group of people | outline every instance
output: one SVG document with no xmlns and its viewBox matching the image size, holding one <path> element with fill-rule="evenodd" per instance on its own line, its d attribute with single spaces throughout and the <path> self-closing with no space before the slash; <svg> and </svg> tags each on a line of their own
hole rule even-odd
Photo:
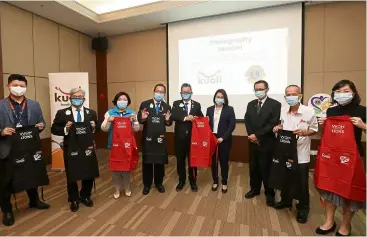
<svg viewBox="0 0 367 237">
<path fill-rule="evenodd" d="M 138 113 L 130 108 L 131 100 L 127 92 L 118 92 L 112 101 L 113 107 L 106 112 L 102 124 L 98 121 L 96 112 L 83 106 L 85 99 L 85 92 L 81 87 L 70 90 L 71 106 L 57 112 L 51 128 L 52 134 L 64 137 L 63 148 L 67 181 L 68 199 L 71 211 L 76 212 L 79 208 L 79 203 L 92 208 L 91 193 L 95 179 L 99 176 L 97 159 L 92 135 L 102 130 L 108 133 L 108 149 L 112 150 L 116 145 L 114 139 L 118 136 L 115 121 L 119 118 L 129 118 L 131 130 L 137 132 L 142 124 L 142 151 L 143 195 L 149 195 L 153 183 L 160 193 L 166 192 L 163 183 L 168 156 L 166 127 L 175 124 L 174 137 L 178 179 L 176 191 L 182 190 L 186 184 L 187 172 L 191 190 L 197 192 L 197 168 L 189 166 L 186 172 L 186 163 L 189 164 L 192 123 L 199 117 L 204 117 L 199 102 L 192 100 L 193 91 L 190 84 L 184 83 L 181 87 L 181 100 L 174 101 L 172 107 L 165 102 L 166 88 L 162 83 L 154 86 L 152 98 L 141 103 Z M 292 208 L 293 199 L 298 200 L 296 221 L 306 224 L 310 208 L 309 187 L 308 181 L 311 143 L 311 136 L 318 132 L 318 127 L 323 125 L 326 118 L 316 118 L 314 110 L 301 104 L 302 95 L 300 86 L 290 85 L 285 88 L 285 100 L 289 106 L 283 109 L 280 103 L 268 96 L 269 87 L 267 81 L 261 80 L 254 83 L 254 93 L 257 98 L 249 103 L 244 119 L 248 135 L 249 147 L 250 190 L 244 195 L 247 200 L 260 194 L 261 187 L 264 186 L 267 205 L 277 209 Z M 9 97 L 0 101 L 0 199 L 4 225 L 9 226 L 15 224 L 10 197 L 15 190 L 28 192 L 30 208 L 47 209 L 49 205 L 40 201 L 36 186 L 18 188 L 15 181 L 29 162 L 20 162 L 20 157 L 14 157 L 13 153 L 14 147 L 22 144 L 22 140 L 14 139 L 15 135 L 24 136 L 24 127 L 36 127 L 40 133 L 46 126 L 39 103 L 25 97 L 27 82 L 24 76 L 15 74 L 8 77 Z M 209 119 L 210 127 L 217 140 L 218 148 L 212 158 L 211 167 L 213 182 L 211 191 L 216 192 L 219 186 L 218 163 L 221 168 L 221 193 L 228 193 L 229 155 L 232 143 L 232 134 L 236 126 L 236 119 L 233 107 L 230 106 L 227 94 L 223 88 L 214 93 L 213 106 L 207 108 L 206 115 Z M 332 88 L 332 100 L 338 105 L 328 109 L 327 116 L 349 115 L 355 128 L 354 138 L 361 156 L 364 156 L 361 141 L 362 131 L 366 131 L 366 107 L 360 105 L 360 98 L 353 82 L 343 79 Z M 315 231 L 319 234 L 328 234 L 336 229 L 334 218 L 336 206 L 344 207 L 343 221 L 336 235 L 349 235 L 351 230 L 351 218 L 358 209 L 365 207 L 365 203 L 347 199 L 331 191 L 318 189 L 326 207 L 326 222 Z M 131 196 L 131 170 L 112 170 L 112 182 L 115 187 L 114 198 L 119 199 L 122 188 L 127 196 Z M 284 155 L 284 150 L 288 150 L 286 168 L 292 169 L 292 182 L 285 182 L 279 178 L 290 178 L 282 166 L 277 165 Z M 276 189 L 281 190 L 281 200 L 276 203 L 274 198 Z M 39 160 L 43 153 L 38 152 L 29 159 Z M 39 186 L 47 184 L 48 180 L 38 178 Z M 78 180 L 82 181 L 81 190 L 77 184 Z M 39 141 L 39 134 L 33 134 Z M 288 146 L 281 146 L 282 142 Z M 34 174 L 29 173 L 31 179 Z"/>
</svg>

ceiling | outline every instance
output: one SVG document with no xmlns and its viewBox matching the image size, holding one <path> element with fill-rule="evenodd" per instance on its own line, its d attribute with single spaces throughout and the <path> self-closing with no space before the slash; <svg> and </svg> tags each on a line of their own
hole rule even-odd
<svg viewBox="0 0 367 237">
<path fill-rule="evenodd" d="M 174 0 L 167 1 L 159 0 L 76 0 L 74 1 L 71 0 L 67 1 L 12 1 L 8 3 L 48 19 L 94 37 L 99 33 L 103 36 L 111 36 L 150 29 L 157 28 L 166 23 L 191 19 L 229 13 L 266 7 L 270 7 L 295 2 L 301 2 L 296 0 L 282 1 L 263 1 L 259 0 L 249 1 L 199 0 L 180 1 Z"/>
</svg>

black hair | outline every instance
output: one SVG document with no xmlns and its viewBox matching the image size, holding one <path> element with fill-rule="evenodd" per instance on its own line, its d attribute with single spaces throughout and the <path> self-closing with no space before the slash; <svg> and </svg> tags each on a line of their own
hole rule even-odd
<svg viewBox="0 0 367 237">
<path fill-rule="evenodd" d="M 348 85 L 353 92 L 354 94 L 354 96 L 351 102 L 351 103 L 356 104 L 360 104 L 361 100 L 360 96 L 355 85 L 352 81 L 344 79 L 338 82 L 333 86 L 331 95 L 333 103 L 337 103 L 336 102 L 334 99 L 334 95 L 335 91 L 343 87 Z"/>
<path fill-rule="evenodd" d="M 120 92 L 116 94 L 112 102 L 116 107 L 117 103 L 117 102 L 120 97 L 124 95 L 124 97 L 125 95 L 128 101 L 128 107 L 131 103 L 131 100 L 129 95 L 125 92 Z"/>
<path fill-rule="evenodd" d="M 190 84 L 188 83 L 183 83 L 181 86 L 181 90 L 185 87 L 189 87 L 192 92 L 192 88 Z"/>
<path fill-rule="evenodd" d="M 259 80 L 254 83 L 254 88 L 255 90 L 255 86 L 258 84 L 264 84 L 266 90 L 267 89 L 269 88 L 268 82 L 264 80 Z"/>
<path fill-rule="evenodd" d="M 299 89 L 299 91 L 301 91 L 301 87 L 297 85 L 293 84 L 289 85 L 284 89 L 286 90 L 291 87 L 295 87 Z"/>
<path fill-rule="evenodd" d="M 229 102 L 227 94 L 225 90 L 223 89 L 218 89 L 215 93 L 213 99 L 214 105 L 215 103 L 215 99 L 217 94 L 220 93 L 223 95 L 224 99 L 224 105 L 229 105 Z"/>
<path fill-rule="evenodd" d="M 166 92 L 166 86 L 164 84 L 160 83 L 159 83 L 155 85 L 153 91 L 154 93 L 157 87 L 159 87 L 159 86 L 164 88 L 165 94 Z"/>
<path fill-rule="evenodd" d="M 25 76 L 18 74 L 11 74 L 8 78 L 8 84 L 12 83 L 11 82 L 16 80 L 25 82 L 26 86 L 27 84 L 27 78 L 26 80 Z"/>
</svg>

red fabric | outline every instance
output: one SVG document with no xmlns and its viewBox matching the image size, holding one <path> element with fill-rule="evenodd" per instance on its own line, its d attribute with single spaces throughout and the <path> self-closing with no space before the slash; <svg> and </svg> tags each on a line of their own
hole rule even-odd
<svg viewBox="0 0 367 237">
<path fill-rule="evenodd" d="M 209 123 L 209 117 L 202 117 L 200 118 L 195 118 L 192 127 L 191 143 L 190 154 L 190 167 L 211 167 L 212 160 L 212 156 L 213 156 L 217 148 L 217 139 L 211 130 Z"/>
<path fill-rule="evenodd" d="M 110 171 L 133 171 L 137 167 L 138 161 L 138 150 L 133 130 L 132 129 L 130 118 L 126 117 L 116 117 L 113 123 L 113 127 L 112 144 L 110 154 Z"/>
<path fill-rule="evenodd" d="M 349 116 L 338 116 L 336 117 L 329 117 L 325 122 L 320 147 L 319 147 L 314 175 L 314 183 L 317 188 L 335 193 L 345 198 L 356 201 L 366 201 L 366 174 L 365 174 L 362 162 L 354 137 L 354 126 L 349 119 Z"/>
</svg>

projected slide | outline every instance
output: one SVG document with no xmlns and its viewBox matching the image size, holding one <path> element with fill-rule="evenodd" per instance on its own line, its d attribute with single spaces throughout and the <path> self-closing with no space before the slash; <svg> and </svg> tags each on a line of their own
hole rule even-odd
<svg viewBox="0 0 367 237">
<path fill-rule="evenodd" d="M 181 39 L 178 43 L 179 81 L 178 86 L 185 82 L 189 83 L 193 86 L 196 95 L 213 95 L 216 89 L 222 88 L 226 89 L 228 94 L 233 95 L 253 95 L 253 85 L 255 81 L 263 79 L 268 82 L 272 93 L 279 94 L 284 93 L 284 89 L 287 85 L 288 78 L 288 29 L 286 28 L 258 31 L 220 35 L 186 39 Z"/>
</svg>

